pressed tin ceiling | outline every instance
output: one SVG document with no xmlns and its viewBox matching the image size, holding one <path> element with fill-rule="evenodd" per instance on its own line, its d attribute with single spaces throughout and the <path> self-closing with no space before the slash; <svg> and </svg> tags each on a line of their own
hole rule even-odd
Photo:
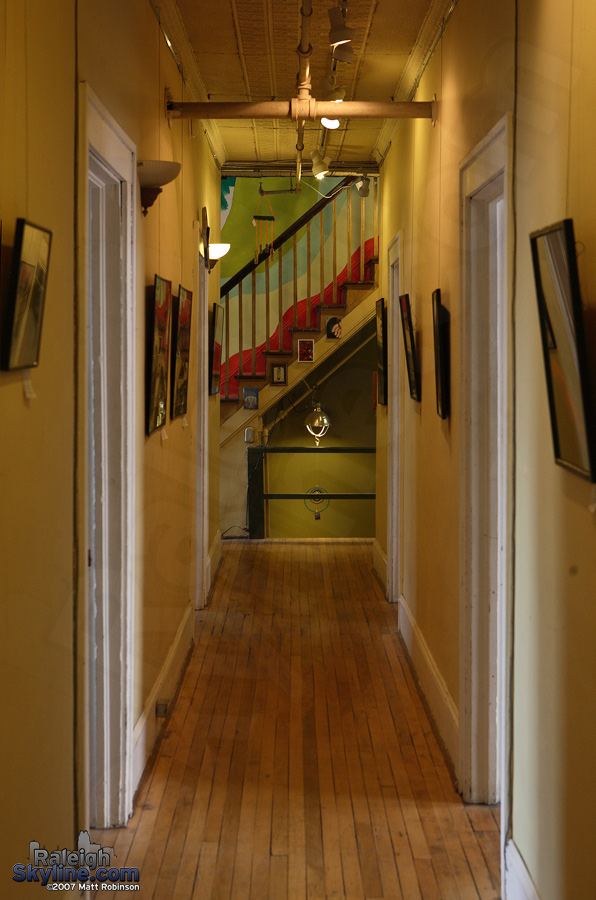
<svg viewBox="0 0 596 900">
<path fill-rule="evenodd" d="M 185 97 L 173 97 L 174 101 L 246 102 L 280 100 L 286 101 L 296 96 L 296 81 L 299 64 L 297 50 L 301 37 L 301 0 L 150 0 L 186 82 Z M 336 62 L 337 85 L 346 89 L 345 100 L 386 102 L 412 99 L 419 77 L 457 0 L 348 0 L 346 23 L 354 32 L 352 63 Z M 230 119 L 202 120 L 218 164 L 226 171 L 243 170 L 267 171 L 296 159 L 296 123 L 288 119 Z M 395 124 L 394 120 L 342 118 L 339 130 L 329 131 L 316 122 L 305 122 L 304 159 L 309 169 L 311 152 L 317 147 L 344 169 L 376 166 L 387 148 Z M 311 95 L 318 100 L 323 99 L 324 82 L 331 72 L 328 9 L 338 4 L 332 0 L 312 0 L 309 40 L 313 50 L 310 57 Z"/>
</svg>

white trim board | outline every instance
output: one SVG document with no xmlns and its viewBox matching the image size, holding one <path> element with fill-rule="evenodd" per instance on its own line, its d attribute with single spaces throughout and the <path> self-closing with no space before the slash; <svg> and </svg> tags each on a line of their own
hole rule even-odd
<svg viewBox="0 0 596 900">
<path fill-rule="evenodd" d="M 380 580 L 385 591 L 387 591 L 387 555 L 375 537 L 372 544 L 373 554 L 373 568 Z M 390 596 L 388 599 L 393 600 Z"/>
<path fill-rule="evenodd" d="M 133 791 L 136 791 L 164 721 L 158 720 L 155 714 L 157 699 L 172 700 L 182 676 L 184 664 L 193 642 L 194 622 L 194 610 L 188 605 L 161 670 L 146 701 L 142 712 L 134 727 L 133 740 Z"/>
<path fill-rule="evenodd" d="M 400 594 L 399 603 L 399 629 L 412 663 L 421 689 L 446 750 L 457 772 L 458 767 L 459 741 L 459 716 L 457 708 L 421 631 L 404 597 Z"/>
<path fill-rule="evenodd" d="M 541 900 L 523 859 L 513 840 L 509 840 L 505 847 L 505 869 L 503 874 L 504 890 L 504 900 Z"/>
</svg>

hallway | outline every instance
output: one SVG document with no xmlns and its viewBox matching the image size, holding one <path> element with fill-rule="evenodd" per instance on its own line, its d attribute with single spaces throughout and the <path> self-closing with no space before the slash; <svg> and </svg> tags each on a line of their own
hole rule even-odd
<svg viewBox="0 0 596 900">
<path fill-rule="evenodd" d="M 465 807 L 457 793 L 417 692 L 397 634 L 397 608 L 387 603 L 372 572 L 370 542 L 305 543 L 228 541 L 209 606 L 197 614 L 196 644 L 154 765 L 141 784 L 133 816 L 125 829 L 94 833 L 99 842 L 115 846 L 117 866 L 138 866 L 142 900 L 265 900 L 381 900 L 495 900 L 500 896 L 498 811 L 483 807 Z"/>
</svg>

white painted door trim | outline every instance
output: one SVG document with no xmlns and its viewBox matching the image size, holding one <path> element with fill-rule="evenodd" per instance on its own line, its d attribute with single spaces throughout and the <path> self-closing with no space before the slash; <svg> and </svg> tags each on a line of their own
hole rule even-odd
<svg viewBox="0 0 596 900">
<path fill-rule="evenodd" d="M 460 437 L 461 459 L 460 515 L 461 529 L 460 556 L 460 761 L 459 782 L 465 800 L 487 802 L 489 760 L 482 756 L 487 753 L 487 715 L 490 692 L 488 681 L 480 672 L 483 662 L 491 652 L 497 662 L 498 695 L 497 728 L 502 834 L 502 862 L 510 804 L 509 762 L 510 746 L 510 717 L 509 696 L 511 653 L 511 595 L 510 572 L 506 564 L 508 548 L 510 498 L 512 489 L 512 456 L 510 418 L 510 301 L 511 229 L 507 228 L 511 190 L 511 133 L 509 118 L 505 116 L 460 164 L 460 197 L 462 206 L 461 273 L 462 298 L 461 317 L 461 360 L 466 362 L 460 366 Z M 491 604 L 487 597 L 478 595 L 485 563 L 480 551 L 477 520 L 477 496 L 487 496 L 490 473 L 486 461 L 487 435 L 479 434 L 475 424 L 485 401 L 476 379 L 482 367 L 479 355 L 486 351 L 480 338 L 489 321 L 481 304 L 482 298 L 475 295 L 470 277 L 471 236 L 473 201 L 499 176 L 503 181 L 504 218 L 508 243 L 505 248 L 504 299 L 496 317 L 499 339 L 497 388 L 495 400 L 499 425 L 498 443 L 501 451 L 492 475 L 497 479 L 498 513 L 499 594 L 496 649 L 490 647 L 487 611 Z"/>
<path fill-rule="evenodd" d="M 209 275 L 204 258 L 199 251 L 200 236 L 197 222 L 197 303 L 199 344 L 198 351 L 199 361 L 197 379 L 197 462 L 196 485 L 196 569 L 195 582 L 196 586 L 195 609 L 204 608 L 210 587 L 209 542 L 209 370 Z"/>
<path fill-rule="evenodd" d="M 390 602 L 398 602 L 401 594 L 403 566 L 402 555 L 403 544 L 401 534 L 401 471 L 402 449 L 401 417 L 402 363 L 401 322 L 399 308 L 399 296 L 403 291 L 403 234 L 400 230 L 394 237 L 387 247 L 388 281 L 387 341 L 388 345 L 388 466 L 387 557 L 387 597 Z"/>
<path fill-rule="evenodd" d="M 86 528 L 86 539 L 80 543 L 80 571 L 86 575 L 80 581 L 85 599 L 83 636 L 85 646 L 83 720 L 84 798 L 80 808 L 87 824 L 100 828 L 125 824 L 133 809 L 133 724 L 135 567 L 136 475 L 136 234 L 136 147 L 86 84 L 82 82 L 79 97 L 79 278 L 80 305 L 79 352 L 79 433 L 81 440 L 80 466 L 85 475 L 82 488 L 83 521 L 90 521 L 94 475 L 88 464 L 90 443 L 97 440 L 110 450 L 116 486 L 102 475 L 108 502 L 93 514 L 93 527 L 100 530 L 94 537 L 91 525 Z M 101 398 L 100 422 L 95 428 L 89 423 L 92 350 L 87 337 L 91 325 L 89 199 L 90 157 L 100 160 L 120 185 L 120 286 L 119 311 L 114 319 L 113 297 L 102 296 L 98 319 L 101 336 L 100 354 L 104 354 L 112 385 L 105 384 L 108 393 Z M 100 564 L 94 554 L 98 547 L 102 556 L 101 593 L 93 603 L 101 608 L 101 615 L 90 607 L 93 569 Z"/>
</svg>

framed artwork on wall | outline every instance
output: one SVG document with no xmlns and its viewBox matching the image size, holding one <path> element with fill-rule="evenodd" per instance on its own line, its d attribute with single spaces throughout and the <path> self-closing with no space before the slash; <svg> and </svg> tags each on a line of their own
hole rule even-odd
<svg viewBox="0 0 596 900">
<path fill-rule="evenodd" d="M 342 338 L 342 321 L 341 317 L 335 316 L 326 317 L 326 337 L 329 339 L 333 339 L 337 340 Z"/>
<path fill-rule="evenodd" d="M 409 388 L 411 398 L 419 402 L 421 401 L 421 386 L 420 367 L 415 340 L 409 295 L 405 294 L 400 296 L 400 310 L 404 340 L 407 372 L 408 376 Z"/>
<path fill-rule="evenodd" d="M 437 414 L 443 419 L 449 418 L 450 412 L 450 315 L 448 310 L 442 305 L 440 288 L 432 293 L 433 325 L 435 368 L 436 398 Z"/>
<path fill-rule="evenodd" d="M 299 339 L 297 352 L 298 354 L 298 362 L 314 362 L 314 339 Z"/>
<path fill-rule="evenodd" d="M 171 404 L 170 415 L 172 419 L 186 414 L 187 410 L 189 367 L 192 300 L 192 293 L 180 285 L 177 299 L 173 297 L 172 308 L 172 321 Z"/>
<path fill-rule="evenodd" d="M 554 453 L 556 463 L 592 481 L 596 482 L 596 410 L 589 360 L 590 356 L 579 281 L 573 223 L 570 218 L 530 234 L 530 239 L 549 406 Z"/>
<path fill-rule="evenodd" d="M 43 316 L 52 236 L 50 231 L 19 218 L 17 222 L 11 268 L 2 324 L 1 368 L 5 370 L 11 370 L 36 367 L 39 361 Z"/>
<path fill-rule="evenodd" d="M 386 319 L 386 311 L 383 297 L 376 301 L 376 334 L 377 356 L 377 399 L 379 404 L 387 405 L 387 352 Z"/>
<path fill-rule="evenodd" d="M 146 432 L 148 436 L 157 429 L 165 425 L 167 416 L 167 397 L 169 346 L 169 338 L 172 292 L 171 282 L 156 275 L 153 290 L 149 292 L 147 307 L 146 402 Z"/>
<path fill-rule="evenodd" d="M 214 395 L 220 392 L 224 318 L 224 308 L 219 304 L 214 302 L 210 334 L 209 351 L 209 394 Z"/>
<path fill-rule="evenodd" d="M 259 388 L 244 387 L 243 390 L 243 409 L 254 410 L 259 408 Z"/>
<path fill-rule="evenodd" d="M 274 386 L 279 385 L 287 385 L 287 365 L 280 363 L 271 363 L 270 380 L 270 384 Z"/>
</svg>

